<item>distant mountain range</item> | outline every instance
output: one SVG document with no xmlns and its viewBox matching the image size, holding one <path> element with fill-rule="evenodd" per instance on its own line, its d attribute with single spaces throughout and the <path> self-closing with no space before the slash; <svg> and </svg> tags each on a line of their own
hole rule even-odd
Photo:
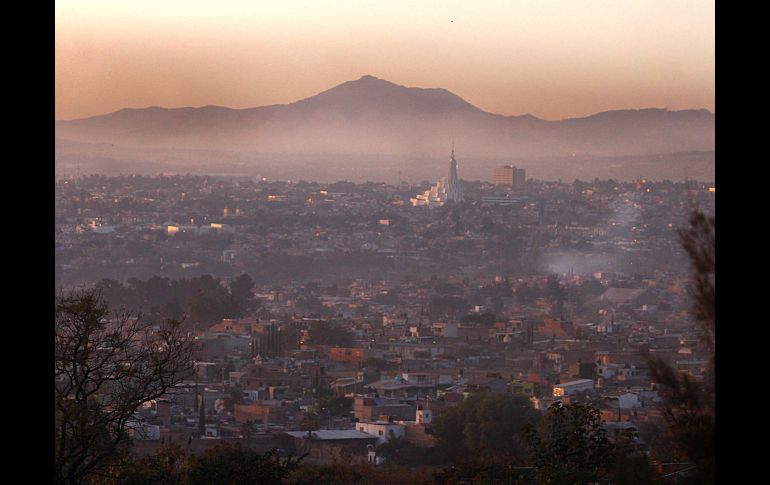
<svg viewBox="0 0 770 485">
<path fill-rule="evenodd" d="M 159 108 L 125 109 L 101 116 L 56 122 L 57 151 L 62 146 L 71 160 L 77 155 L 78 142 L 91 146 L 83 152 L 100 151 L 92 145 L 117 146 L 124 150 L 187 151 L 190 162 L 201 163 L 214 152 L 224 151 L 284 157 L 337 158 L 369 160 L 379 157 L 416 160 L 447 157 L 453 142 L 462 166 L 463 159 L 528 159 L 566 157 L 638 156 L 682 152 L 709 152 L 714 150 L 715 115 L 706 109 L 674 111 L 655 109 L 609 111 L 582 118 L 548 121 L 530 115 L 506 116 L 485 112 L 445 89 L 428 89 L 404 87 L 372 76 L 364 76 L 357 80 L 343 83 L 319 94 L 290 104 L 238 109 L 213 106 L 171 109 Z"/>
</svg>

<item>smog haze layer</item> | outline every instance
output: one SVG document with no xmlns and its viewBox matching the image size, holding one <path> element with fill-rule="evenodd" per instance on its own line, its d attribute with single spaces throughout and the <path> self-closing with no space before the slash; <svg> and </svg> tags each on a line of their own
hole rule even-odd
<svg viewBox="0 0 770 485">
<path fill-rule="evenodd" d="M 104 114 L 124 108 L 159 106 L 170 108 L 213 105 L 240 108 L 289 103 L 366 74 L 414 87 L 443 87 L 485 111 L 506 115 L 530 114 L 548 120 L 586 116 L 606 110 L 650 108 L 714 110 L 714 1 L 667 2 L 655 0 L 618 2 L 610 0 L 517 2 L 489 1 L 356 2 L 343 0 L 267 2 L 228 1 L 100 2 L 88 0 L 72 0 L 56 3 L 56 119 L 72 119 Z"/>
<path fill-rule="evenodd" d="M 493 167 L 511 163 L 527 167 L 531 176 L 547 179 L 646 178 L 680 180 L 687 175 L 702 180 L 714 180 L 714 2 L 616 2 L 593 0 L 582 2 L 409 2 L 392 2 L 300 1 L 258 4 L 250 2 L 98 2 L 75 0 L 56 5 L 56 169 L 106 173 L 219 173 L 289 179 L 378 181 L 429 180 L 444 170 L 450 145 L 456 144 L 462 178 L 489 180 Z"/>
</svg>

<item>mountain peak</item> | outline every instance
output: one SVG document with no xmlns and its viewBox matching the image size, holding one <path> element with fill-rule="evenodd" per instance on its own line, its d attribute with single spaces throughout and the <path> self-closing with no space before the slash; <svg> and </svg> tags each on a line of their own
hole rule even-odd
<svg viewBox="0 0 770 485">
<path fill-rule="evenodd" d="M 367 74 L 356 80 L 347 81 L 311 97 L 292 103 L 292 107 L 312 107 L 316 109 L 333 107 L 338 112 L 343 112 L 347 114 L 364 113 L 371 116 L 384 115 L 388 113 L 411 113 L 412 116 L 423 117 L 431 113 L 467 112 L 471 111 L 481 113 L 479 109 L 443 88 L 420 88 L 404 86 Z"/>
<path fill-rule="evenodd" d="M 362 76 L 358 79 L 344 82 L 335 87 L 349 86 L 358 87 L 362 89 L 370 89 L 380 87 L 411 89 L 407 87 L 400 85 L 372 75 L 367 74 Z"/>
<path fill-rule="evenodd" d="M 57 122 L 55 136 L 81 142 L 119 144 L 133 147 L 247 150 L 269 153 L 300 154 L 317 153 L 340 154 L 365 154 L 409 156 L 444 155 L 449 140 L 456 139 L 468 157 L 529 158 L 566 156 L 575 153 L 589 153 L 599 156 L 613 156 L 714 150 L 714 116 L 705 110 L 672 112 L 664 109 L 620 110 L 599 113 L 588 117 L 546 122 L 531 115 L 505 116 L 485 112 L 444 88 L 407 87 L 368 74 L 347 81 L 313 96 L 289 104 L 237 110 L 214 106 L 166 109 L 158 107 L 126 110 L 87 119 Z"/>
</svg>

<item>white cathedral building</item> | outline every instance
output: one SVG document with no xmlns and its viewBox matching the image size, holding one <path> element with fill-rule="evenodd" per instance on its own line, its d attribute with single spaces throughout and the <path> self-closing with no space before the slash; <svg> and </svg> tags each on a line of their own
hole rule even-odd
<svg viewBox="0 0 770 485">
<path fill-rule="evenodd" d="M 460 202 L 463 201 L 463 195 L 462 186 L 457 173 L 457 164 L 454 153 L 454 148 L 452 148 L 448 177 L 440 180 L 429 189 L 409 200 L 413 206 L 427 206 L 429 207 L 442 206 L 448 201 Z"/>
</svg>

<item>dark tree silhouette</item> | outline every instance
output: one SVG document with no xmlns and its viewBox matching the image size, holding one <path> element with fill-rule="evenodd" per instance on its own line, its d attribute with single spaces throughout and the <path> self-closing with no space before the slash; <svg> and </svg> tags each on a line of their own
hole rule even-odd
<svg viewBox="0 0 770 485">
<path fill-rule="evenodd" d="M 698 381 L 674 368 L 661 358 L 648 355 L 647 360 L 653 380 L 657 383 L 665 404 L 665 413 L 677 443 L 683 452 L 694 465 L 695 471 L 690 476 L 692 483 L 707 484 L 715 482 L 715 359 L 714 351 L 715 341 L 715 219 L 695 210 L 691 215 L 689 228 L 679 231 L 681 244 L 688 254 L 692 263 L 694 284 L 694 314 L 700 325 L 702 342 L 709 356 L 709 366 L 702 382 Z"/>
<path fill-rule="evenodd" d="M 633 442 L 627 437 L 620 437 L 611 445 L 611 453 L 607 473 L 607 481 L 611 484 L 619 484 L 652 485 L 661 483 L 661 479 L 646 454 L 639 452 L 635 447 Z"/>
<path fill-rule="evenodd" d="M 462 297 L 443 294 L 437 294 L 430 297 L 428 305 L 430 314 L 435 318 L 439 319 L 446 317 L 453 319 L 459 318 L 465 314 L 470 306 L 467 300 Z"/>
<path fill-rule="evenodd" d="M 242 312 L 251 310 L 254 302 L 254 297 L 252 290 L 255 284 L 252 278 L 247 274 L 241 274 L 230 283 L 230 293 L 238 309 Z"/>
<path fill-rule="evenodd" d="M 308 332 L 310 343 L 314 345 L 327 345 L 343 347 L 351 347 L 354 343 L 352 334 L 342 327 L 334 325 L 326 321 L 312 322 Z"/>
<path fill-rule="evenodd" d="M 597 409 L 577 403 L 568 405 L 558 403 L 551 406 L 539 426 L 528 431 L 528 445 L 536 472 L 536 484 L 567 485 L 602 482 L 610 461 L 610 444 L 601 425 L 600 414 Z"/>
<path fill-rule="evenodd" d="M 275 450 L 262 454 L 235 446 L 220 445 L 192 458 L 188 473 L 187 485 L 203 485 L 218 484 L 241 485 L 281 485 L 286 478 L 297 468 L 301 458 L 281 458 Z"/>
<path fill-rule="evenodd" d="M 122 485 L 144 485 L 148 484 L 169 485 L 225 484 L 234 485 L 281 485 L 291 473 L 298 468 L 301 458 L 282 458 L 273 450 L 263 454 L 236 446 L 221 444 L 198 455 L 193 455 L 177 446 L 167 446 L 154 455 L 130 460 L 125 463 L 115 481 L 109 483 L 118 483 Z"/>
<path fill-rule="evenodd" d="M 542 292 L 540 288 L 534 284 L 530 285 L 526 283 L 522 283 L 516 287 L 515 295 L 517 299 L 518 303 L 528 305 L 534 304 L 535 300 L 541 296 Z"/>
<path fill-rule="evenodd" d="M 523 430 L 527 426 L 538 422 L 541 414 L 534 409 L 528 399 L 504 393 L 481 392 L 473 394 L 460 405 L 449 409 L 436 420 L 434 433 L 437 440 L 437 447 L 451 458 L 459 460 L 475 455 L 488 455 L 524 456 L 526 452 Z"/>
<path fill-rule="evenodd" d="M 377 454 L 385 457 L 387 463 L 411 467 L 421 467 L 439 464 L 442 460 L 443 456 L 433 448 L 420 447 L 407 441 L 405 437 L 393 437 L 377 447 Z"/>
<path fill-rule="evenodd" d="M 318 399 L 317 404 L 317 409 L 326 409 L 332 416 L 343 417 L 348 417 L 353 408 L 353 398 L 342 396 L 324 396 Z"/>
<path fill-rule="evenodd" d="M 129 460 L 120 468 L 115 481 L 121 485 L 143 485 L 147 484 L 160 485 L 177 485 L 185 483 L 187 470 L 189 466 L 189 456 L 179 445 L 167 445 L 159 450 L 156 454 L 142 458 Z"/>
<path fill-rule="evenodd" d="M 125 449 L 129 442 L 130 422 L 136 410 L 144 403 L 162 396 L 170 388 L 192 374 L 192 341 L 182 332 L 178 323 L 172 321 L 159 325 L 151 325 L 127 314 L 111 313 L 97 290 L 87 290 L 57 297 L 55 304 L 55 477 L 57 483 L 78 484 L 90 476 L 103 474 Z"/>
<path fill-rule="evenodd" d="M 308 432 L 308 438 L 312 438 L 312 432 L 320 429 L 321 418 L 317 413 L 307 412 L 303 417 L 299 424 L 302 430 Z"/>
<path fill-rule="evenodd" d="M 247 310 L 259 308 L 259 301 L 252 298 L 251 291 L 254 283 L 248 275 L 240 275 L 231 284 L 231 293 L 226 292 L 219 279 L 206 274 L 192 279 L 171 280 L 155 276 L 144 282 L 130 277 L 124 285 L 111 279 L 103 279 L 97 285 L 105 301 L 114 308 L 125 308 L 131 311 L 140 312 L 149 320 L 158 320 L 179 319 L 183 316 L 187 316 L 186 324 L 206 326 L 218 323 L 224 318 L 234 318 L 242 316 Z"/>
<path fill-rule="evenodd" d="M 557 275 L 553 274 L 548 276 L 546 287 L 546 293 L 554 304 L 554 313 L 559 316 L 563 311 L 564 307 L 564 303 L 566 296 L 566 292 L 559 281 Z"/>
</svg>

